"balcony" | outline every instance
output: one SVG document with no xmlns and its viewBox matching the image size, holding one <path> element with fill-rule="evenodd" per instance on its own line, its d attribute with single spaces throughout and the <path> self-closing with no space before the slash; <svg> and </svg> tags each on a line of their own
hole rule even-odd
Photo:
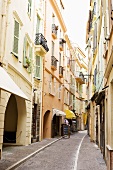
<svg viewBox="0 0 113 170">
<path fill-rule="evenodd" d="M 57 38 L 57 34 L 58 26 L 57 26 L 54 24 L 52 24 L 52 36 L 55 40 Z"/>
<path fill-rule="evenodd" d="M 78 72 L 80 73 L 76 73 L 75 78 L 76 79 L 78 83 L 83 84 L 85 84 L 85 80 L 84 76 L 82 72 Z"/>
<path fill-rule="evenodd" d="M 53 56 L 51 56 L 51 67 L 53 70 L 57 70 L 57 64 L 58 60 Z"/>
<path fill-rule="evenodd" d="M 64 39 L 60 38 L 59 45 L 60 50 L 63 51 L 64 47 L 64 43 L 66 43 L 66 41 Z"/>
<path fill-rule="evenodd" d="M 62 78 L 63 78 L 63 67 L 61 66 L 59 66 L 59 77 Z"/>
<path fill-rule="evenodd" d="M 49 49 L 47 45 L 47 41 L 43 35 L 42 33 L 37 33 L 35 39 L 35 51 L 36 55 L 44 56 L 49 50 Z"/>
</svg>

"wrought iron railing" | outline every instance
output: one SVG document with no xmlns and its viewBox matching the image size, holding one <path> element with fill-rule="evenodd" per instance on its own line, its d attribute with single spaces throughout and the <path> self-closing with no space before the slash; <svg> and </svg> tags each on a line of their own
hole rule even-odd
<svg viewBox="0 0 113 170">
<path fill-rule="evenodd" d="M 57 68 L 57 62 L 58 60 L 53 56 L 51 56 L 51 66 L 53 66 L 56 70 Z"/>
<path fill-rule="evenodd" d="M 57 32 L 58 28 L 55 24 L 52 24 L 52 34 L 55 34 L 57 37 Z"/>
<path fill-rule="evenodd" d="M 45 49 L 48 53 L 49 49 L 47 45 L 47 41 L 43 35 L 42 33 L 36 33 L 35 41 L 35 45 L 42 45 L 44 49 Z"/>
<path fill-rule="evenodd" d="M 61 66 L 59 66 L 59 74 L 63 76 L 63 67 Z"/>
<path fill-rule="evenodd" d="M 85 80 L 84 76 L 82 72 L 80 72 L 79 75 L 79 77 L 83 80 L 81 81 L 85 82 Z"/>
</svg>

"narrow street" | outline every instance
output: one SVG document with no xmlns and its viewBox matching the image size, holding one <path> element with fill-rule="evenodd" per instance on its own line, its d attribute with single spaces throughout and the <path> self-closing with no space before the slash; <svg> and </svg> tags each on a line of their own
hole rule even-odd
<svg viewBox="0 0 113 170">
<path fill-rule="evenodd" d="M 41 151 L 34 156 L 29 159 L 18 167 L 17 166 L 16 170 L 32 170 L 30 169 L 37 170 L 106 170 L 106 166 L 99 149 L 98 148 L 94 143 L 90 142 L 89 137 L 86 132 L 87 131 L 82 131 L 84 132 L 79 132 L 72 135 L 71 136 L 69 139 L 63 138 L 60 140 L 59 140 L 50 146 Z"/>
</svg>

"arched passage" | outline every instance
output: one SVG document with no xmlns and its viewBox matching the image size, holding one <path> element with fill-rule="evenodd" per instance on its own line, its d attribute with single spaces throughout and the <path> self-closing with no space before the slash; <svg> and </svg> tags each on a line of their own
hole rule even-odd
<svg viewBox="0 0 113 170">
<path fill-rule="evenodd" d="M 26 139 L 26 122 L 27 118 L 26 109 L 26 104 L 25 99 L 22 98 L 14 95 L 12 94 L 9 99 L 6 107 L 5 114 L 4 124 L 4 128 L 3 143 L 15 143 L 17 145 L 26 145 L 26 142 L 28 142 Z"/>
<path fill-rule="evenodd" d="M 60 134 L 60 123 L 61 119 L 60 121 L 60 116 L 56 116 L 56 114 L 54 114 L 52 121 L 52 137 L 59 136 Z"/>
<path fill-rule="evenodd" d="M 44 115 L 43 128 L 43 138 L 50 138 L 50 110 L 47 110 Z"/>
<path fill-rule="evenodd" d="M 11 95 L 11 96 L 8 102 L 6 109 L 5 115 L 4 128 L 4 133 L 3 142 L 6 143 L 16 143 L 16 135 L 17 127 L 18 115 L 17 104 L 16 99 L 14 95 Z"/>
</svg>

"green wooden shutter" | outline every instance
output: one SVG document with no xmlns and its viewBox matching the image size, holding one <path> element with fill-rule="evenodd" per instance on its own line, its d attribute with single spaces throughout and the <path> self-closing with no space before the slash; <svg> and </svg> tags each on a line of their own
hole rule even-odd
<svg viewBox="0 0 113 170">
<path fill-rule="evenodd" d="M 40 62 L 40 56 L 36 56 L 36 66 L 35 70 L 36 68 L 35 73 L 35 77 L 39 79 L 41 78 L 41 74 L 40 76 L 41 72 L 40 67 L 41 62 L 40 64 L 41 60 Z"/>
<path fill-rule="evenodd" d="M 37 19 L 36 28 L 36 33 L 39 33 L 40 24 L 40 20 L 38 16 L 37 15 Z"/>
<path fill-rule="evenodd" d="M 29 50 L 29 57 L 31 61 L 32 59 L 32 47 L 30 45 Z"/>
<path fill-rule="evenodd" d="M 28 0 L 28 13 L 31 17 L 31 12 L 32 0 Z"/>
<path fill-rule="evenodd" d="M 49 92 L 51 95 L 52 91 L 52 75 L 50 74 L 49 87 Z"/>
<path fill-rule="evenodd" d="M 29 73 L 33 72 L 32 71 L 32 48 L 33 47 L 29 46 L 29 58 L 30 64 L 27 70 L 28 70 Z"/>
<path fill-rule="evenodd" d="M 14 31 L 14 38 L 13 51 L 15 54 L 18 54 L 18 50 L 19 40 L 19 23 L 15 20 L 14 19 L 15 24 Z"/>
<path fill-rule="evenodd" d="M 26 66 L 26 54 L 27 44 L 27 40 L 25 35 L 24 39 L 23 50 L 23 65 Z"/>
</svg>

